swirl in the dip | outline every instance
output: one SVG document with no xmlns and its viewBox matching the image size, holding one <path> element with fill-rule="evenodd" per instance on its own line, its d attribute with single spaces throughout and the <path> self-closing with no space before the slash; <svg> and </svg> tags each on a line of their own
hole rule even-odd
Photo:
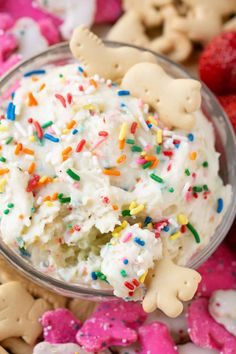
<svg viewBox="0 0 236 354">
<path fill-rule="evenodd" d="M 3 240 L 40 270 L 69 282 L 90 284 L 93 288 L 112 286 L 116 295 L 126 298 L 137 298 L 142 296 L 143 283 L 147 272 L 162 255 L 162 240 L 165 239 L 169 251 L 179 264 L 186 264 L 193 255 L 208 244 L 229 203 L 231 191 L 229 186 L 224 187 L 218 173 L 218 154 L 214 147 L 214 135 L 212 126 L 200 112 L 196 112 L 196 124 L 191 133 L 165 128 L 155 112 L 151 112 L 148 106 L 117 86 L 96 76 L 90 78 L 78 65 L 68 65 L 63 67 L 51 68 L 26 74 L 1 117 L 0 132 L 1 153 L 0 160 L 0 210 L 1 222 L 0 229 Z"/>
</svg>

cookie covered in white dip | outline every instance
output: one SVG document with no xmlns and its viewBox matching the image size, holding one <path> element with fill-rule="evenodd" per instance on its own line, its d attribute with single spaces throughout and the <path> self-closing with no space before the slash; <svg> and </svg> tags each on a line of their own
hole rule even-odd
<svg viewBox="0 0 236 354">
<path fill-rule="evenodd" d="M 112 286 L 115 295 L 128 299 L 142 299 L 145 288 L 144 281 L 148 272 L 163 255 L 163 239 L 171 256 L 179 265 L 186 265 L 193 255 L 206 246 L 227 209 L 231 195 L 231 186 L 224 186 L 218 174 L 219 166 L 219 154 L 215 151 L 213 128 L 200 111 L 193 112 L 196 122 L 191 132 L 165 127 L 158 114 L 140 99 L 132 97 L 131 93 L 110 80 L 105 80 L 96 75 L 89 77 L 82 66 L 71 64 L 59 67 L 36 70 L 25 74 L 1 118 L 0 131 L 1 154 L 0 161 L 0 229 L 3 240 L 41 271 L 69 282 L 89 284 L 92 288 L 106 288 Z"/>
</svg>

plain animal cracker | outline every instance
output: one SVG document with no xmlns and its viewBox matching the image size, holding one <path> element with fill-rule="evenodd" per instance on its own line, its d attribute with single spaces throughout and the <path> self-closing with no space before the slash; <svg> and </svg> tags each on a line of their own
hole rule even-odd
<svg viewBox="0 0 236 354">
<path fill-rule="evenodd" d="M 191 40 L 205 44 L 209 42 L 212 38 L 218 35 L 223 29 L 224 19 L 228 16 L 235 14 L 236 10 L 236 1 L 234 0 L 183 0 L 183 3 L 188 6 L 189 10 L 186 17 L 175 19 L 173 23 L 173 27 L 177 30 L 182 32 L 186 34 Z"/>
<path fill-rule="evenodd" d="M 145 283 L 147 287 L 147 292 L 143 301 L 143 307 L 146 312 L 151 312 L 158 308 L 162 310 L 168 317 L 177 317 L 183 310 L 183 305 L 182 301 L 188 301 L 192 299 L 196 291 L 201 278 L 200 274 L 191 269 L 175 265 L 166 251 L 163 259 L 157 262 L 153 270 L 148 273 Z"/>
<path fill-rule="evenodd" d="M 19 281 L 32 296 L 38 298 L 42 298 L 48 302 L 49 303 L 50 303 L 53 308 L 65 307 L 66 303 L 66 298 L 62 296 L 49 291 L 30 281 L 11 267 L 1 256 L 0 258 L 0 283 L 7 283 L 11 281 Z"/>
<path fill-rule="evenodd" d="M 12 337 L 21 337 L 27 344 L 33 345 L 42 331 L 42 327 L 39 322 L 39 318 L 43 315 L 43 313 L 51 308 L 49 304 L 45 300 L 41 299 L 34 300 L 34 299 L 19 282 L 10 282 L 0 286 L 0 341 Z"/>
<path fill-rule="evenodd" d="M 175 79 L 169 76 L 159 65 L 150 63 L 139 63 L 134 66 L 127 72 L 122 81 L 121 85 L 124 90 L 129 90 L 132 95 L 141 99 L 146 103 L 148 103 L 156 112 L 157 110 L 160 119 L 166 126 L 178 128 L 186 130 L 191 130 L 195 123 L 195 118 L 192 113 L 199 109 L 201 101 L 201 96 L 200 91 L 201 85 L 198 81 L 191 79 Z"/>
<path fill-rule="evenodd" d="M 192 51 L 192 44 L 189 38 L 184 34 L 179 31 L 176 31 L 173 27 L 173 21 L 178 18 L 178 13 L 176 9 L 173 5 L 169 5 L 161 7 L 161 12 L 163 20 L 163 31 L 162 35 L 151 41 L 149 45 L 149 48 L 162 54 L 167 55 L 170 59 L 175 61 L 182 62 L 189 57 Z"/>
<path fill-rule="evenodd" d="M 72 53 L 82 64 L 86 72 L 91 76 L 97 74 L 105 79 L 109 79 L 113 81 L 116 81 L 122 78 L 129 68 L 138 63 L 143 62 L 156 62 L 154 55 L 149 52 L 144 52 L 134 48 L 128 47 L 113 48 L 105 46 L 101 40 L 84 26 L 80 26 L 75 29 L 70 42 L 70 48 Z"/>
<path fill-rule="evenodd" d="M 10 351 L 10 353 L 15 354 L 32 354 L 33 350 L 33 346 L 30 345 L 24 342 L 22 339 L 18 338 L 8 338 L 1 342 L 1 345 L 6 349 Z M 1 354 L 1 351 L 0 353 Z"/>
<path fill-rule="evenodd" d="M 146 27 L 155 27 L 161 24 L 162 20 L 162 16 L 160 11 L 161 7 L 165 5 L 170 4 L 174 1 L 172 0 L 123 0 L 123 6 L 125 11 L 128 12 L 135 12 L 139 17 L 141 22 L 143 22 Z"/>
</svg>

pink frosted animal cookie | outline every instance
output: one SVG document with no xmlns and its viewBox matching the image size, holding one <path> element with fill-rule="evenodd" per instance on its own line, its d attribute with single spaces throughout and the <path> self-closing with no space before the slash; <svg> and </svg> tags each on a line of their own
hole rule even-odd
<svg viewBox="0 0 236 354">
<path fill-rule="evenodd" d="M 48 13 L 52 14 L 57 17 L 62 21 L 62 25 L 60 27 L 60 31 L 64 39 L 69 39 L 75 27 L 81 24 L 85 25 L 89 27 L 95 22 L 100 23 L 108 22 L 112 22 L 116 20 L 121 13 L 121 0 L 85 0 L 46 0 L 34 0 L 35 4 L 38 8 L 43 10 Z"/>
<path fill-rule="evenodd" d="M 167 326 L 162 323 L 158 322 L 153 323 L 140 327 L 138 331 L 140 344 L 142 349 L 141 348 L 140 354 L 155 354 L 160 353 L 177 354 L 177 348 L 174 342 L 169 333 Z"/>
<path fill-rule="evenodd" d="M 76 343 L 75 336 L 76 338 L 76 334 L 81 326 L 80 322 L 69 310 L 65 309 L 55 309 L 57 310 L 49 311 L 45 312 L 41 319 L 41 323 L 43 327 L 43 331 L 44 339 L 48 342 L 53 344 L 60 343 Z"/>
<path fill-rule="evenodd" d="M 189 307 L 188 316 L 189 334 L 192 341 L 197 345 L 203 348 L 215 349 L 219 351 L 224 354 L 236 354 L 236 337 L 231 334 L 222 326 L 217 323 L 210 315 L 208 311 L 208 299 L 200 298 L 193 301 Z"/>
<path fill-rule="evenodd" d="M 128 327 L 133 329 L 137 329 L 144 322 L 147 317 L 147 315 L 144 311 L 142 307 L 139 303 L 131 302 L 127 302 L 120 300 L 108 302 L 101 303 L 97 308 L 92 317 L 105 317 L 112 320 L 114 319 L 122 321 Z"/>
<path fill-rule="evenodd" d="M 158 310 L 155 311 L 149 314 L 145 322 L 145 324 L 149 324 L 153 322 L 159 322 L 165 324 L 170 332 L 171 335 L 174 340 L 177 344 L 181 343 L 185 343 L 188 338 L 189 338 L 188 333 L 188 329 L 186 315 L 189 303 L 185 303 L 183 312 L 177 317 L 175 318 L 171 318 L 165 315 L 162 311 Z"/>
<path fill-rule="evenodd" d="M 236 289 L 236 257 L 223 243 L 216 251 L 198 270 L 202 277 L 202 281 L 200 283 L 198 288 L 197 295 L 206 297 L 210 297 L 215 290 L 221 290 Z"/>
<path fill-rule="evenodd" d="M 12 54 L 6 61 L 2 62 L 0 60 L 0 76 L 1 76 L 6 72 L 12 68 L 12 67 L 20 62 L 22 58 L 21 55 L 17 54 Z"/>
<path fill-rule="evenodd" d="M 137 303 L 119 301 L 109 302 L 100 304 L 94 314 L 86 321 L 78 332 L 76 338 L 79 344 L 89 351 L 98 351 L 111 346 L 127 346 L 133 343 L 137 340 L 137 335 L 135 330 L 144 322 L 146 316 L 140 304 Z"/>
<path fill-rule="evenodd" d="M 121 0 L 108 0 L 110 1 L 104 0 L 96 0 L 96 6 L 95 23 L 113 22 L 118 19 L 121 14 L 122 11 L 121 6 Z"/>
<path fill-rule="evenodd" d="M 84 324 L 77 334 L 76 337 L 77 342 L 88 351 L 94 352 L 98 352 L 102 350 L 111 346 L 127 346 L 133 343 L 137 340 L 137 334 L 133 329 L 126 327 L 122 321 L 114 319 L 112 320 L 106 318 L 92 317 L 84 323 Z"/>
<path fill-rule="evenodd" d="M 43 19 L 38 22 L 38 23 L 40 30 L 41 33 L 47 41 L 49 45 L 52 45 L 57 43 L 60 42 L 61 39 L 60 34 L 57 28 L 54 24 L 51 19 Z"/>
<path fill-rule="evenodd" d="M 16 49 L 18 45 L 16 37 L 12 34 L 8 33 L 4 33 L 1 35 L 0 33 L 0 62 L 2 62 L 6 60 L 12 52 Z"/>
<path fill-rule="evenodd" d="M 13 18 L 10 14 L 2 12 L 0 12 L 0 30 L 6 31 L 7 30 L 12 27 L 14 23 L 14 19 Z"/>
</svg>

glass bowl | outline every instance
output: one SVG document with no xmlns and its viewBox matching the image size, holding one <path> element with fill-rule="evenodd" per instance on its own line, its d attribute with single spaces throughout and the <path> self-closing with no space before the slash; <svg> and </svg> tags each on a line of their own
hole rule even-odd
<svg viewBox="0 0 236 354">
<path fill-rule="evenodd" d="M 220 174 L 225 184 L 231 184 L 232 188 L 232 200 L 224 216 L 223 220 L 216 230 L 209 244 L 202 250 L 192 258 L 188 266 L 194 268 L 199 267 L 214 251 L 224 238 L 232 225 L 236 212 L 236 161 L 235 157 L 236 149 L 236 141 L 233 129 L 230 122 L 222 108 L 214 96 L 203 83 L 202 92 L 202 112 L 212 123 L 214 127 L 216 138 L 216 150 L 221 153 L 220 162 Z M 9 248 L 0 237 L 0 253 L 18 270 L 22 272 L 31 280 L 62 295 L 72 297 L 85 297 L 90 300 L 115 299 L 111 289 L 103 290 L 94 289 L 85 285 L 79 285 L 65 282 L 47 275 L 35 269 L 32 265 Z M 3 77 L 0 81 L 0 104 L 6 94 L 14 90 L 14 86 L 23 75 L 26 72 L 48 66 L 58 66 L 76 62 L 69 49 L 68 43 L 62 43 L 51 47 L 47 50 L 27 60 L 14 68 Z M 156 57 L 157 61 L 164 69 L 167 73 L 176 78 L 189 78 L 191 77 L 183 68 L 164 57 L 153 52 Z M 110 42 L 106 42 L 107 46 L 117 47 L 125 44 Z"/>
</svg>

